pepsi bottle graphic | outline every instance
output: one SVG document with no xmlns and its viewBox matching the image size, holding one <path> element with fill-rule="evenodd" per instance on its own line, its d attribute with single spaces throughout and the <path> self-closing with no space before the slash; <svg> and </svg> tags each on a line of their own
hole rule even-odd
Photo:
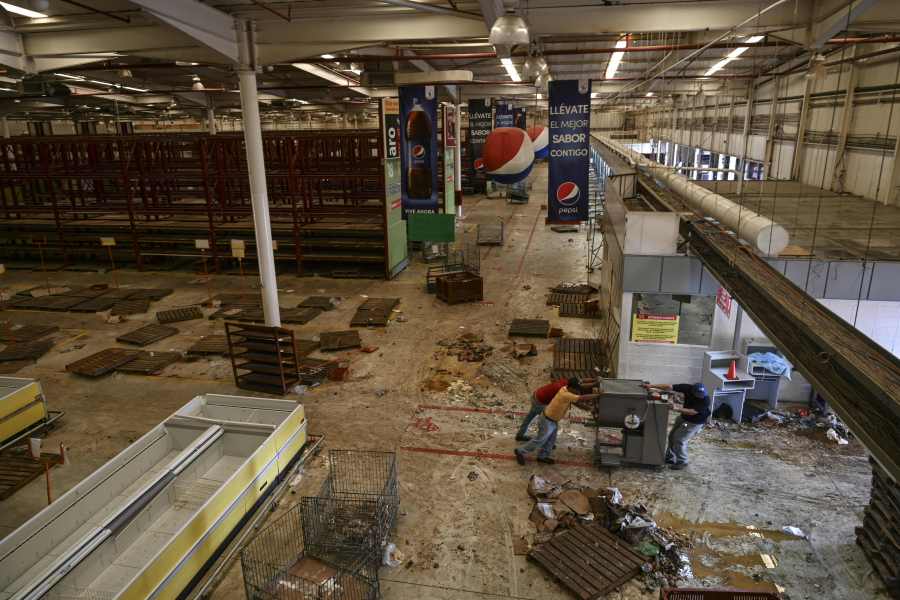
<svg viewBox="0 0 900 600">
<path fill-rule="evenodd" d="M 431 160 L 432 126 L 428 115 L 418 101 L 414 99 L 412 109 L 409 111 L 406 126 L 407 180 L 407 197 L 411 199 L 421 199 L 430 200 L 432 195 L 432 169 Z"/>
</svg>

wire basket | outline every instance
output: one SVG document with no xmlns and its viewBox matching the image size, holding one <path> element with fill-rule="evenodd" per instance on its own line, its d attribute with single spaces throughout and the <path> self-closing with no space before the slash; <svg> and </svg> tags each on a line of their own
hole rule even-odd
<svg viewBox="0 0 900 600">
<path fill-rule="evenodd" d="M 302 501 L 264 529 L 245 546 L 240 556 L 247 600 L 375 600 L 379 597 L 378 566 L 371 553 L 373 540 L 352 551 L 331 554 L 323 550 L 322 544 L 307 543 L 305 516 L 307 508 Z"/>
<path fill-rule="evenodd" d="M 384 542 L 390 532 L 394 529 L 399 509 L 399 488 L 398 469 L 395 452 L 343 450 L 331 450 L 329 454 L 329 473 L 321 488 L 320 497 L 363 501 L 375 503 L 371 508 L 379 544 Z M 360 509 L 369 505 L 360 505 Z"/>
</svg>

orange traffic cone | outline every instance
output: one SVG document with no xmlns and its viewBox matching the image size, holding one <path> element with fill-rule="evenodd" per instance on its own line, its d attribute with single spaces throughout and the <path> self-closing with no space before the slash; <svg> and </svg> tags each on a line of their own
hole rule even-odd
<svg viewBox="0 0 900 600">
<path fill-rule="evenodd" d="M 729 380 L 733 380 L 737 379 L 736 368 L 736 361 L 732 360 L 729 368 L 725 377 Z"/>
</svg>

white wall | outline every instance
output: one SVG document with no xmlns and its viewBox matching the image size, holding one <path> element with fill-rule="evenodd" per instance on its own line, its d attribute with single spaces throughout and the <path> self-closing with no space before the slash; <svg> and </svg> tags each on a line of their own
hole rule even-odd
<svg viewBox="0 0 900 600">
<path fill-rule="evenodd" d="M 846 64 L 830 67 L 825 77 L 808 79 L 805 71 L 779 80 L 777 92 L 778 102 L 773 105 L 771 100 L 776 94 L 774 82 L 761 83 L 756 89 L 756 100 L 752 110 L 757 122 L 747 141 L 748 159 L 764 162 L 766 158 L 766 139 L 768 117 L 774 109 L 776 123 L 783 135 L 792 138 L 797 134 L 802 97 L 808 81 L 812 87 L 807 128 L 811 132 L 832 132 L 837 135 L 841 128 L 844 95 L 850 79 L 850 65 Z M 746 109 L 745 100 L 738 98 L 731 112 L 729 97 L 722 96 L 716 111 L 716 96 L 702 96 L 689 100 L 681 99 L 677 111 L 679 127 L 672 135 L 670 106 L 634 112 L 636 127 L 645 139 L 669 139 L 719 153 L 740 155 L 743 147 L 741 135 Z M 897 190 L 891 188 L 895 151 L 848 147 L 844 157 L 842 191 L 890 203 L 900 203 Z M 850 136 L 900 137 L 900 95 L 889 91 L 858 92 L 854 103 L 848 132 Z M 835 175 L 836 147 L 808 141 L 802 145 L 804 155 L 799 180 L 810 185 L 831 189 Z M 898 54 L 890 54 L 856 63 L 857 89 L 896 84 Z M 770 177 L 790 179 L 792 167 L 798 155 L 794 141 L 774 141 Z M 699 119 L 704 115 L 710 120 L 716 114 L 726 122 L 731 114 L 732 132 L 726 135 L 727 124 L 719 125 L 714 133 L 712 125 L 701 127 L 698 122 L 691 130 L 685 122 L 688 118 Z M 858 55 L 888 48 L 884 45 L 868 44 L 857 48 Z M 815 97 L 828 92 L 838 92 L 834 97 Z M 831 60 L 842 57 L 838 52 Z M 844 55 L 850 56 L 849 47 Z"/>
</svg>

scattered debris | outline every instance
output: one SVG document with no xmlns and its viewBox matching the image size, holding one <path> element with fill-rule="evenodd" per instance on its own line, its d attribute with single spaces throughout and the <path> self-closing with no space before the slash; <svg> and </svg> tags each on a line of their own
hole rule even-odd
<svg viewBox="0 0 900 600">
<path fill-rule="evenodd" d="M 492 354 L 493 350 L 492 346 L 484 342 L 482 336 L 472 333 L 466 333 L 461 335 L 455 340 L 440 340 L 437 345 L 447 348 L 448 355 L 453 355 L 461 362 L 480 362 Z"/>
<path fill-rule="evenodd" d="M 512 355 L 516 358 L 522 358 L 528 356 L 537 356 L 537 347 L 533 344 L 516 344 L 513 346 Z"/>
<path fill-rule="evenodd" d="M 782 531 L 790 535 L 800 538 L 806 539 L 807 535 L 799 528 L 794 526 L 783 526 Z"/>
<path fill-rule="evenodd" d="M 470 471 L 467 477 L 469 481 L 474 481 L 478 479 L 479 475 L 476 471 Z"/>
<path fill-rule="evenodd" d="M 850 444 L 848 440 L 840 436 L 834 428 L 829 428 L 826 433 L 827 439 L 840 445 L 845 445 Z"/>
<path fill-rule="evenodd" d="M 378 346 L 369 345 L 365 345 L 360 348 L 360 352 L 361 351 L 365 353 L 372 353 L 376 352 L 379 348 Z"/>
</svg>

